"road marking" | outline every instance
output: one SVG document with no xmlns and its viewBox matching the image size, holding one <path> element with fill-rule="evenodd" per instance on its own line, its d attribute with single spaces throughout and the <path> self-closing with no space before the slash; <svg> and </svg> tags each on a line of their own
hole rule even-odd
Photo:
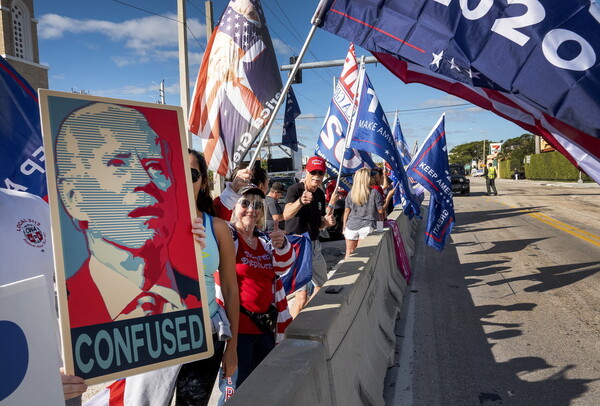
<svg viewBox="0 0 600 406">
<path fill-rule="evenodd" d="M 592 244 L 600 247 L 600 236 L 593 234 L 560 221 L 538 211 L 527 209 L 520 209 L 517 207 L 501 202 L 497 202 L 508 206 L 535 218 L 540 221 L 553 227 L 561 230 Z M 494 199 L 488 198 L 485 200 L 494 201 Z"/>
</svg>

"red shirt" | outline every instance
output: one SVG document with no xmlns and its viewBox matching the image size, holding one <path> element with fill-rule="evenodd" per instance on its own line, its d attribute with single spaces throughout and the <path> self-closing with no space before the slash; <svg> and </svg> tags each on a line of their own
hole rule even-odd
<svg viewBox="0 0 600 406">
<path fill-rule="evenodd" d="M 259 240 L 256 249 L 252 249 L 242 238 L 239 238 L 238 243 L 239 244 L 236 256 L 236 270 L 240 296 L 240 304 L 251 312 L 266 313 L 274 299 L 273 286 L 274 280 L 276 275 L 273 266 L 273 258 L 267 252 Z M 263 333 L 252 321 L 247 315 L 240 313 L 239 318 L 239 325 L 238 332 L 242 334 L 261 334 Z"/>
</svg>

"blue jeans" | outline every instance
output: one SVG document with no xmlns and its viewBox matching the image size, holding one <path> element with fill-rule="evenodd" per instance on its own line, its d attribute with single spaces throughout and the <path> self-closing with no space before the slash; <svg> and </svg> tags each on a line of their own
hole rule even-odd
<svg viewBox="0 0 600 406">
<path fill-rule="evenodd" d="M 275 346 L 275 339 L 274 334 L 266 333 L 261 334 L 238 334 L 238 344 L 237 348 L 238 362 L 238 367 L 232 378 L 219 379 L 219 386 L 221 393 L 220 398 L 218 402 L 218 406 L 223 406 L 226 401 L 232 396 L 235 391 L 250 374 Z"/>
<path fill-rule="evenodd" d="M 237 347 L 238 363 L 238 371 L 236 383 L 236 387 L 239 387 L 250 374 L 271 351 L 275 346 L 275 337 L 273 333 L 265 333 L 261 334 L 238 334 L 238 343 Z"/>
</svg>

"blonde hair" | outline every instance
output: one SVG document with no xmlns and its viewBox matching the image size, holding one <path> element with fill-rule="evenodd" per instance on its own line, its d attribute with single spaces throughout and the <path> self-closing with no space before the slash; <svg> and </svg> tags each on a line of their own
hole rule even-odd
<svg viewBox="0 0 600 406">
<path fill-rule="evenodd" d="M 366 168 L 362 168 L 355 173 L 353 179 L 353 183 L 351 191 L 351 196 L 352 202 L 358 205 L 362 206 L 368 202 L 371 190 L 371 182 L 370 169 Z"/>
</svg>

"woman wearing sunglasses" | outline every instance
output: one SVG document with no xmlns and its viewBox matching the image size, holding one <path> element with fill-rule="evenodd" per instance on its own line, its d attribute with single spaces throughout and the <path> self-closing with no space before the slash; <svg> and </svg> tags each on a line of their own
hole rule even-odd
<svg viewBox="0 0 600 406">
<path fill-rule="evenodd" d="M 343 221 L 343 232 L 346 239 L 346 251 L 345 258 L 348 258 L 357 247 L 359 239 L 364 239 L 376 226 L 376 221 L 382 219 L 382 214 L 384 203 L 381 193 L 376 189 L 372 187 L 376 181 L 368 168 L 363 168 L 354 173 L 352 189 L 345 199 L 346 208 L 344 212 Z"/>
<path fill-rule="evenodd" d="M 200 241 L 204 236 L 203 262 L 208 300 L 208 306 L 213 328 L 214 355 L 210 358 L 182 365 L 177 378 L 176 391 L 176 405 L 207 405 L 220 367 L 224 378 L 232 377 L 237 367 L 237 339 L 239 312 L 239 294 L 235 269 L 235 250 L 230 229 L 227 222 L 216 217 L 208 179 L 208 169 L 203 156 L 196 151 L 189 149 L 189 157 L 198 218 L 193 231 Z M 214 285 L 217 276 L 220 289 Z M 230 331 L 222 327 L 230 325 Z"/>
<path fill-rule="evenodd" d="M 287 301 L 281 284 L 276 278 L 289 270 L 294 261 L 294 252 L 283 231 L 275 223 L 273 232 L 268 235 L 259 231 L 264 222 L 264 192 L 255 185 L 251 184 L 240 189 L 241 197 L 235 205 L 231 225 L 236 252 L 235 257 L 237 278 L 240 295 L 240 309 L 237 353 L 238 351 L 238 374 L 235 384 L 237 388 L 276 345 L 276 333 L 281 335 L 291 320 L 287 306 Z"/>
</svg>

